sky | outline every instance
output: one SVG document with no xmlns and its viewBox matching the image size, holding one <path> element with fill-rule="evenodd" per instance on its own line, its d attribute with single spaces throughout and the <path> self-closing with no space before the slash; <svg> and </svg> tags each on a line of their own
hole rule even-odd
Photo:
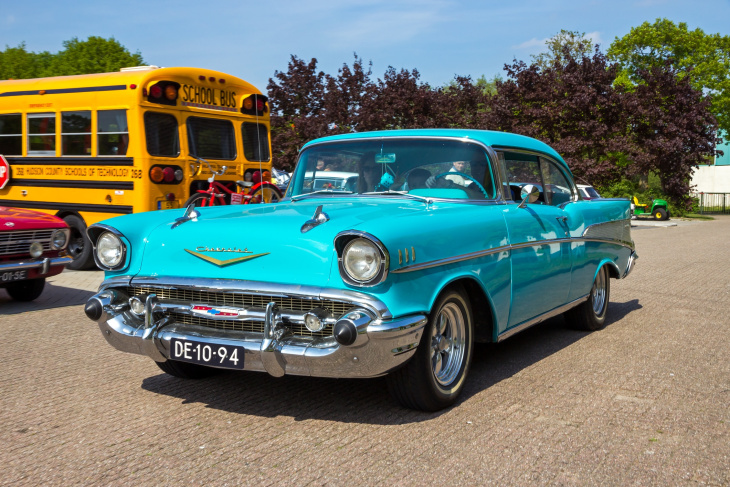
<svg viewBox="0 0 730 487">
<path fill-rule="evenodd" d="M 730 0 L 584 0 L 580 1 L 520 0 L 348 0 L 338 2 L 326 0 L 156 0 L 126 0 L 111 2 L 104 0 L 36 0 L 32 2 L 0 0 L 0 50 L 24 43 L 30 52 L 63 50 L 63 41 L 76 37 L 83 41 L 90 36 L 113 37 L 131 52 L 139 52 L 146 63 L 164 67 L 185 66 L 214 69 L 247 80 L 263 91 L 276 71 L 286 71 L 292 54 L 307 61 L 317 58 L 319 70 L 334 76 L 343 64 L 352 65 L 355 53 L 366 62 L 372 62 L 372 79 L 381 78 L 389 66 L 399 69 L 418 69 L 422 81 L 436 87 L 446 84 L 458 75 L 473 77 L 503 75 L 503 65 L 515 59 L 527 61 L 545 50 L 545 41 L 563 29 L 582 32 L 606 49 L 615 38 L 627 34 L 632 27 L 661 18 L 687 23 L 690 29 L 700 28 L 708 34 L 730 35 Z"/>
</svg>

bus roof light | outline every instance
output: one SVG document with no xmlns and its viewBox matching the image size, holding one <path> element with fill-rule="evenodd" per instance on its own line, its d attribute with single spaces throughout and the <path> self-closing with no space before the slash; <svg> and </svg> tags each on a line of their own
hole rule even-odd
<svg viewBox="0 0 730 487">
<path fill-rule="evenodd" d="M 209 81 L 214 82 L 216 81 L 216 78 L 212 76 L 210 76 L 209 79 Z"/>
<path fill-rule="evenodd" d="M 150 87 L 150 97 L 155 98 L 161 98 L 162 96 L 162 88 L 157 84 Z"/>
<path fill-rule="evenodd" d="M 219 78 L 219 82 L 222 84 L 224 84 L 226 82 L 225 79 L 221 78 L 220 80 Z"/>
<path fill-rule="evenodd" d="M 197 78 L 201 81 L 205 81 L 206 77 L 203 75 L 201 75 Z"/>
<path fill-rule="evenodd" d="M 178 95 L 178 91 L 176 87 L 174 85 L 170 84 L 165 87 L 165 88 L 164 92 L 165 96 L 168 100 L 176 100 Z"/>
</svg>

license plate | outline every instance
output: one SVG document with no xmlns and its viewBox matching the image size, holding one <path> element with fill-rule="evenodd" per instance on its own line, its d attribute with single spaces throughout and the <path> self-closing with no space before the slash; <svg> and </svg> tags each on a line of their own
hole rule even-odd
<svg viewBox="0 0 730 487">
<path fill-rule="evenodd" d="M 9 282 L 21 280 L 25 280 L 27 277 L 27 270 L 19 270 L 17 271 L 9 271 L 0 273 L 0 282 Z"/>
<path fill-rule="evenodd" d="M 158 210 L 170 209 L 174 209 L 177 208 L 177 202 L 175 201 L 158 201 Z"/>
<path fill-rule="evenodd" d="M 213 344 L 189 340 L 173 338 L 171 342 L 170 359 L 180 361 L 215 367 L 233 369 L 238 369 L 243 370 L 244 366 L 244 347 L 237 346 Z"/>
</svg>

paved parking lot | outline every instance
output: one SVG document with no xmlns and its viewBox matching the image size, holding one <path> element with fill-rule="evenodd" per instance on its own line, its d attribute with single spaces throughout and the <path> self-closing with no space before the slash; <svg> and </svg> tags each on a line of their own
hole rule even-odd
<svg viewBox="0 0 730 487">
<path fill-rule="evenodd" d="M 576 485 L 730 485 L 730 260 L 728 256 L 730 217 L 721 217 L 714 221 L 673 222 L 677 226 L 657 226 L 649 222 L 634 222 L 633 234 L 640 258 L 630 278 L 612 282 L 608 327 L 594 334 L 567 330 L 562 317 L 541 324 L 500 344 L 479 345 L 467 390 L 456 407 L 432 415 L 401 409 L 389 397 L 383 380 L 343 380 L 288 377 L 278 379 L 257 373 L 228 373 L 207 381 L 183 381 L 165 375 L 147 358 L 114 351 L 83 313 L 82 305 L 101 282 L 101 272 L 66 272 L 52 279 L 40 299 L 30 304 L 14 303 L 0 290 L 0 411 L 0 485 L 312 485 L 553 484 Z"/>
</svg>

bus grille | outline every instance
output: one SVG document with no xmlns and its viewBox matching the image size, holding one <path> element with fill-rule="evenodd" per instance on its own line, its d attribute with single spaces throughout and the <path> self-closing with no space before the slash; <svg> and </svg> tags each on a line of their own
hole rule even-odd
<svg viewBox="0 0 730 487">
<path fill-rule="evenodd" d="M 52 235 L 56 229 L 45 229 L 43 230 L 20 231 L 12 232 L 0 232 L 0 256 L 23 254 L 29 255 L 30 244 L 34 242 L 38 242 L 42 244 L 44 252 L 51 250 L 51 243 Z"/>
</svg>

